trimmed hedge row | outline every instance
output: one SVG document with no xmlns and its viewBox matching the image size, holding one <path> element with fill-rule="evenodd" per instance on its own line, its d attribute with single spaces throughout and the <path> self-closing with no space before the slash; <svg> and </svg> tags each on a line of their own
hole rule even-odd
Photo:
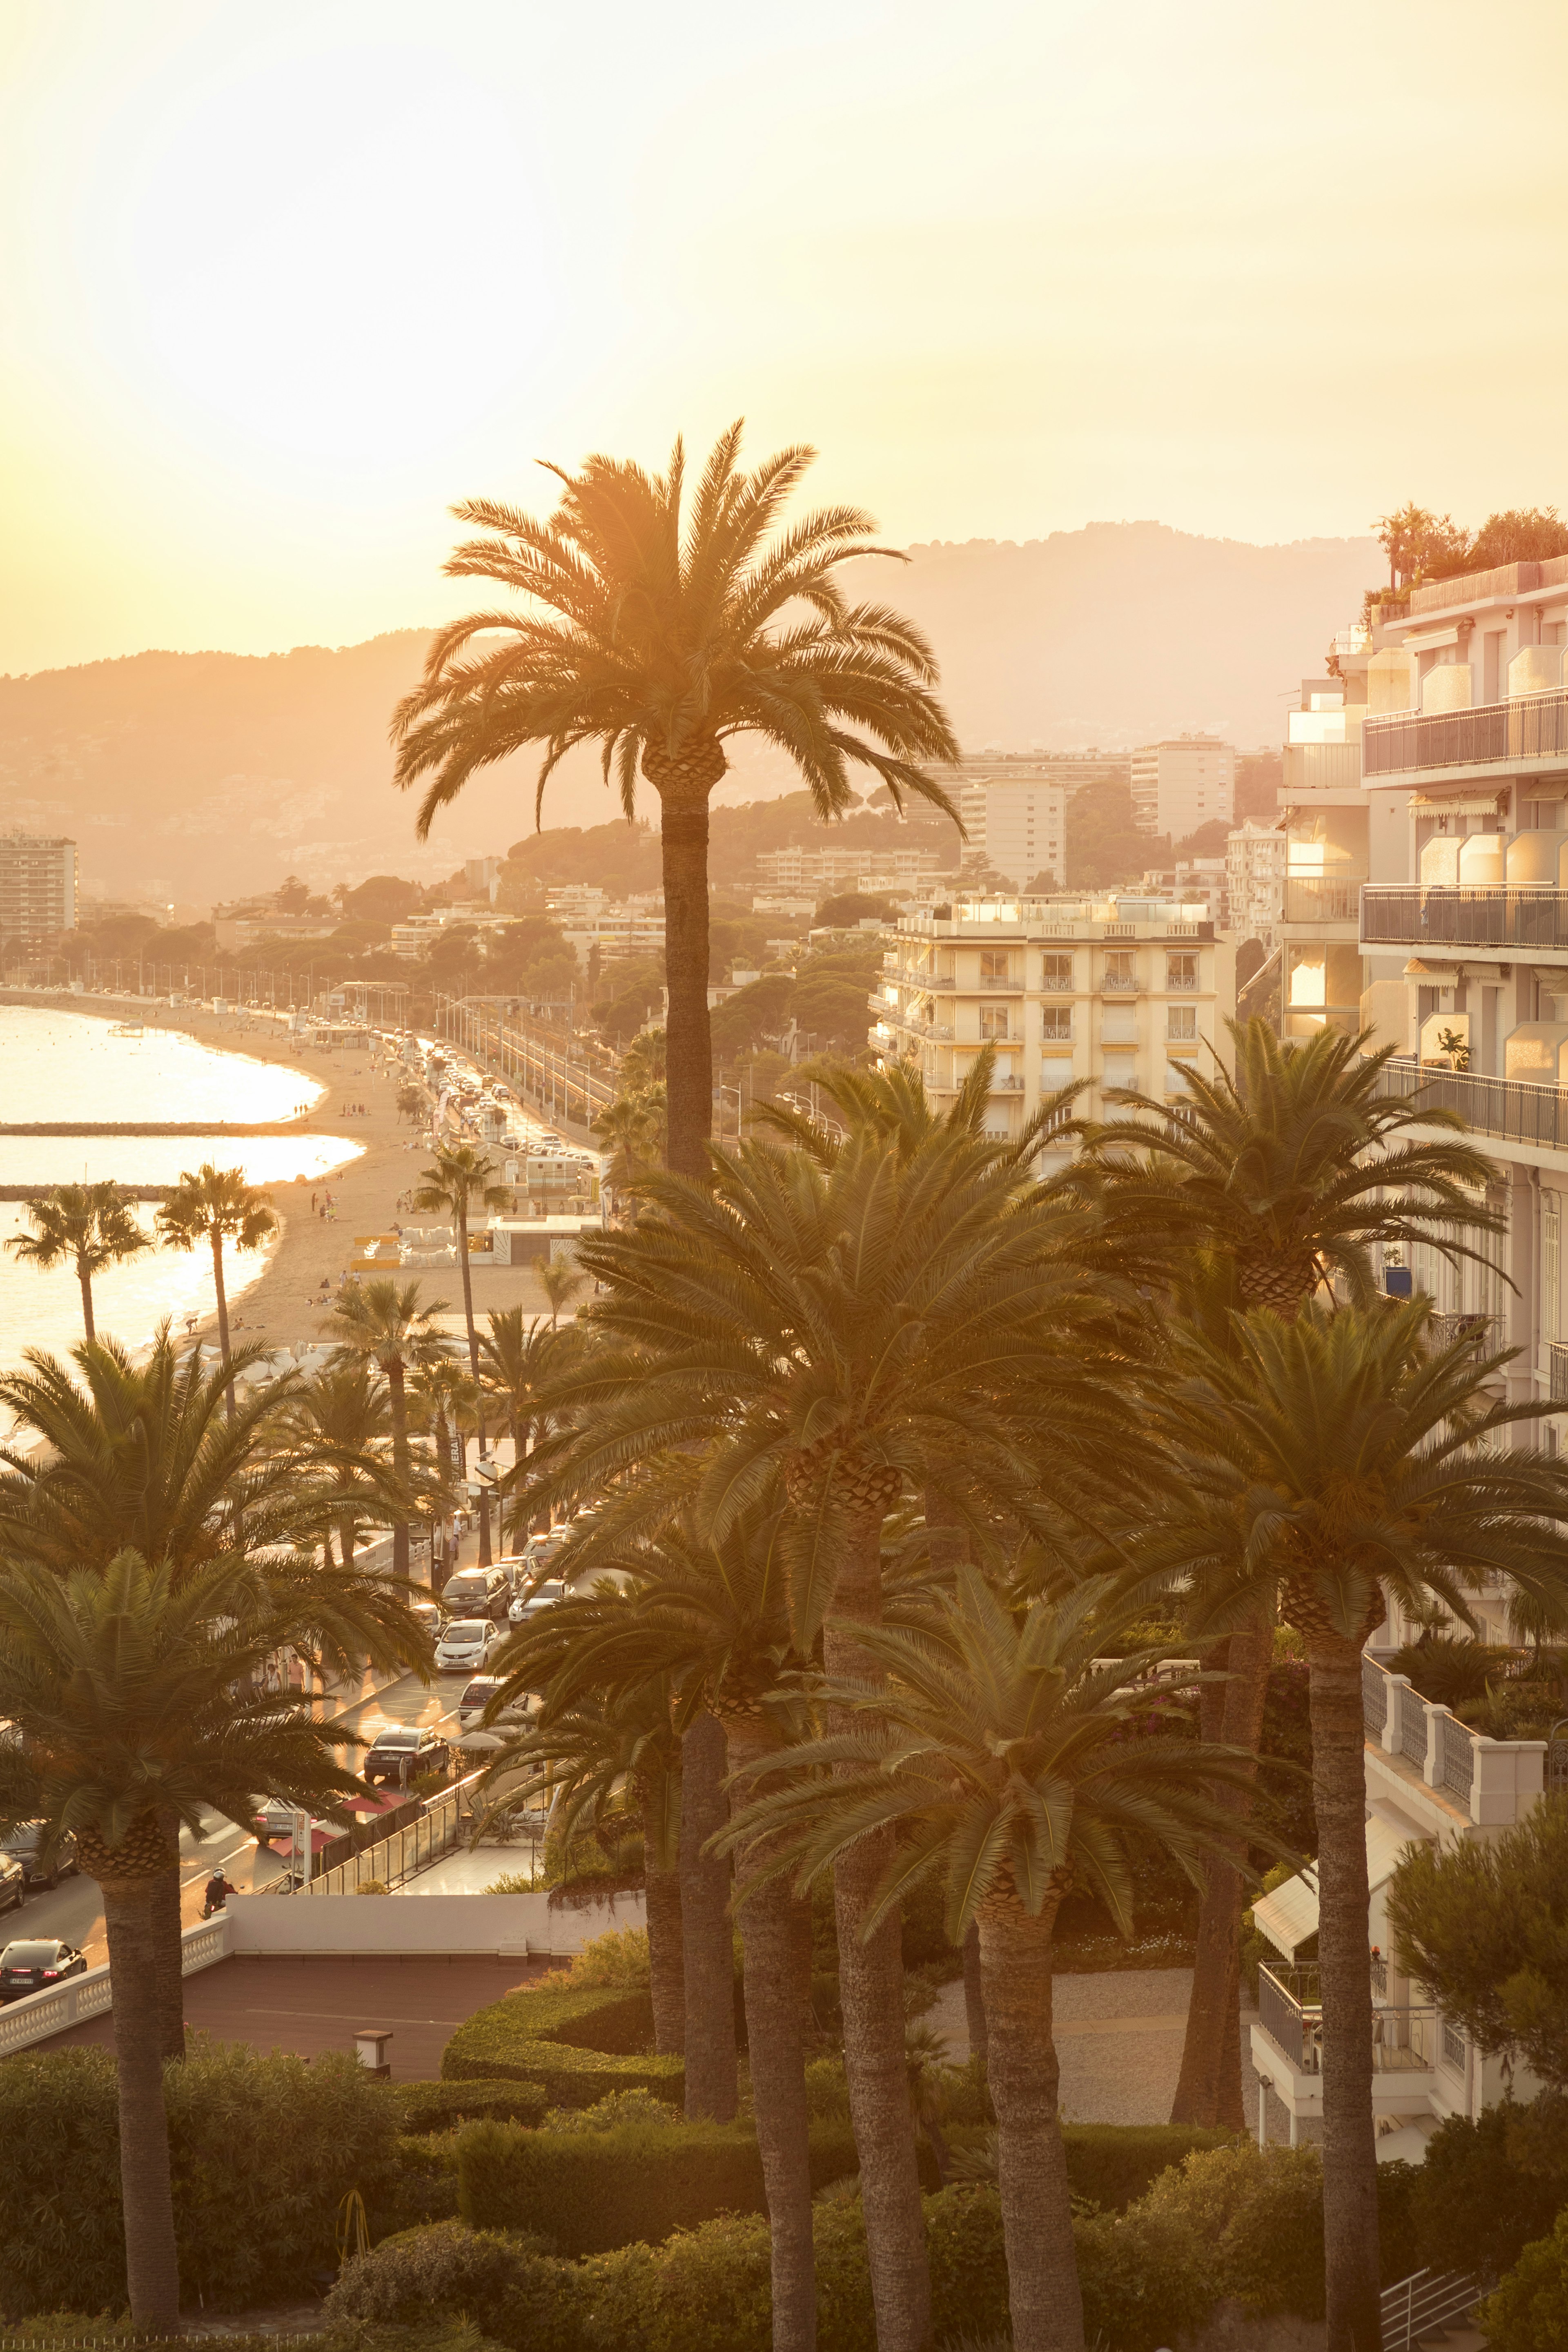
<svg viewBox="0 0 1568 2352">
<path fill-rule="evenodd" d="M 617 2090 L 644 2089 L 679 2107 L 684 2099 L 684 2066 L 681 2058 L 654 2054 L 651 1997 L 647 1988 L 598 1987 L 566 1990 L 548 1979 L 542 1986 L 517 1990 L 479 2011 L 456 2031 L 442 2054 L 444 2082 L 507 2080 L 541 2085 L 551 2106 L 586 2107 Z"/>
<path fill-rule="evenodd" d="M 419 2082 L 380 2086 L 381 2095 L 394 2105 L 403 2135 L 420 2135 L 444 2130 L 462 2123 L 490 2121 L 537 2126 L 550 2104 L 546 2092 L 538 2084 L 517 2081 L 473 2081 Z"/>
<path fill-rule="evenodd" d="M 466 2128 L 458 2143 L 458 2210 L 465 2222 L 480 2231 L 525 2230 L 542 2234 L 563 2255 L 594 2255 L 640 2241 L 657 2244 L 679 2229 L 691 2230 L 726 2211 L 763 2214 L 766 2208 L 760 2153 L 753 2131 L 745 2125 L 632 2123 L 606 2130 L 541 2131 L 483 2122 Z M 814 2123 L 809 2131 L 813 2190 L 858 2170 L 858 2155 L 848 2121 L 835 2118 Z"/>
</svg>

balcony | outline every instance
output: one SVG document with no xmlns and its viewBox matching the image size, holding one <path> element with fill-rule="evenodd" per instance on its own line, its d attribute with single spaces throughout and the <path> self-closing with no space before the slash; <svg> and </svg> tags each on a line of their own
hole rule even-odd
<svg viewBox="0 0 1568 2352">
<path fill-rule="evenodd" d="M 1498 1741 L 1462 1724 L 1447 1707 L 1424 1699 L 1405 1676 L 1390 1674 L 1374 1657 L 1363 1656 L 1363 1725 L 1368 1748 L 1401 1761 L 1429 1790 L 1445 1793 L 1448 1807 L 1458 1806 L 1475 1825 L 1512 1825 L 1542 1792 L 1546 1743 L 1540 1741 Z"/>
<path fill-rule="evenodd" d="M 1448 1071 L 1400 1056 L 1384 1066 L 1376 1088 L 1380 1097 L 1417 1096 L 1422 1105 L 1458 1112 L 1476 1133 L 1546 1149 L 1568 1151 L 1568 1091 L 1532 1082 Z"/>
<path fill-rule="evenodd" d="M 1497 1337 L 1497 1318 L 1484 1314 L 1438 1313 L 1432 1317 L 1430 1325 L 1434 1344 L 1440 1349 L 1445 1349 L 1466 1338 L 1471 1339 L 1479 1354 L 1490 1354 L 1500 1343 Z"/>
<path fill-rule="evenodd" d="M 1560 689 L 1463 709 L 1427 714 L 1409 711 L 1366 718 L 1363 729 L 1363 772 L 1366 782 L 1438 770 L 1550 764 L 1568 757 L 1568 693 Z"/>
<path fill-rule="evenodd" d="M 1544 884 L 1463 884 L 1449 886 L 1367 886 L 1361 894 L 1361 937 L 1363 944 L 1407 946 L 1422 950 L 1478 949 L 1559 951 L 1568 947 L 1568 892 Z"/>
<path fill-rule="evenodd" d="M 1135 975 L 1114 973 L 1105 973 L 1099 983 L 1101 992 L 1110 994 L 1131 995 L 1140 992 L 1141 983 Z"/>
<path fill-rule="evenodd" d="M 1356 922 L 1360 909 L 1363 877 L 1286 877 L 1283 901 L 1283 920 L 1288 923 Z"/>
<path fill-rule="evenodd" d="M 1315 1965 L 1263 1964 L 1258 1970 L 1258 2020 L 1264 2032 L 1297 2074 L 1320 2074 L 1321 2071 L 1322 2025 L 1320 1972 Z M 1379 1997 L 1382 1988 L 1374 1976 L 1372 2032 L 1373 2073 L 1429 2073 L 1436 2067 L 1442 2031 L 1436 2006 L 1392 2003 Z"/>
</svg>

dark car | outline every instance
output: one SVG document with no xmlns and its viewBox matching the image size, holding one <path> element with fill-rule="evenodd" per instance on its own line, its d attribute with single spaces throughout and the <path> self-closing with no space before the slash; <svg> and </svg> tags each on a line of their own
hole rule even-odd
<svg viewBox="0 0 1568 2352">
<path fill-rule="evenodd" d="M 42 1824 L 35 1821 L 17 1824 L 0 1834 L 0 1852 L 13 1858 L 23 1869 L 28 1892 L 37 1885 L 53 1889 L 63 1876 L 75 1874 L 79 1868 L 75 1833 L 64 1832 L 57 1842 L 52 1860 L 46 1870 L 39 1863 L 39 1850 Z"/>
<path fill-rule="evenodd" d="M 378 1733 L 366 1755 L 362 1775 L 368 1783 L 395 1783 L 405 1787 L 423 1775 L 447 1770 L 452 1754 L 447 1741 L 434 1730 L 410 1726 L 390 1726 Z"/>
<path fill-rule="evenodd" d="M 21 1906 L 27 1891 L 27 1879 L 21 1862 L 9 1854 L 0 1855 L 0 1909 L 14 1909 Z"/>
<path fill-rule="evenodd" d="M 504 1570 L 493 1565 L 459 1570 L 449 1578 L 439 1597 L 449 1619 L 489 1616 L 498 1621 L 505 1619 L 511 1589 Z"/>
<path fill-rule="evenodd" d="M 14 1941 L 0 1951 L 0 2002 L 17 2000 L 87 1970 L 88 1964 L 82 1951 L 58 1939 Z"/>
</svg>

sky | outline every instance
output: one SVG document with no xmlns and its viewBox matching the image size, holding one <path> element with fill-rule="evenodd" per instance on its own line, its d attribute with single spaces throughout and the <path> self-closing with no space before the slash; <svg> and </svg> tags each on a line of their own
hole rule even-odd
<svg viewBox="0 0 1568 2352">
<path fill-rule="evenodd" d="M 1568 71 L 1568 12 L 1558 0 L 1517 0 L 1502 20 L 1449 0 L 678 0 L 541 8 L 528 0 L 275 0 L 247 10 L 228 0 L 0 0 L 0 672 L 18 673 L 157 647 L 262 652 L 438 621 L 468 594 L 439 577 L 455 499 L 484 495 L 548 509 L 552 481 L 534 463 L 609 449 L 661 464 L 678 430 L 697 446 L 742 414 L 752 454 L 803 439 L 820 449 L 815 490 L 869 506 L 890 541 L 1036 538 L 1092 521 L 1150 518 L 1203 534 L 1268 542 L 1353 533 L 1410 497 L 1473 523 L 1501 505 L 1568 502 L 1560 419 L 1568 341 L 1561 95 Z"/>
</svg>

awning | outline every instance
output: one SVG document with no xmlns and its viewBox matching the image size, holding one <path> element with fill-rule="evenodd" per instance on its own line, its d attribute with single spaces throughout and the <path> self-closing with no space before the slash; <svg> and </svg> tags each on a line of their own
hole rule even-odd
<svg viewBox="0 0 1568 2352">
<path fill-rule="evenodd" d="M 1258 1898 L 1252 1907 L 1254 1925 L 1287 1960 L 1291 1959 L 1300 1946 L 1319 1931 L 1319 1899 L 1314 1864 L 1270 1893 Z M 1407 1833 L 1374 1817 L 1365 1823 L 1369 1889 L 1373 1892 L 1389 1879 L 1412 1841 Z"/>
</svg>

